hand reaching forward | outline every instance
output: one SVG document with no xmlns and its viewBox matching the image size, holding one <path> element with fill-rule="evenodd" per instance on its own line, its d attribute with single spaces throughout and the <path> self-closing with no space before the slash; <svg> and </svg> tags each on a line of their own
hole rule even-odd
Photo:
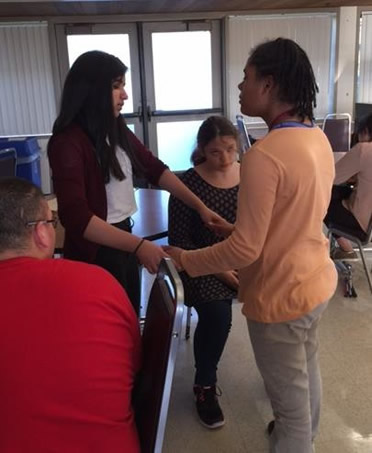
<svg viewBox="0 0 372 453">
<path fill-rule="evenodd" d="M 181 248 L 173 246 L 163 246 L 163 250 L 172 258 L 178 271 L 182 271 L 183 270 L 181 262 L 181 253 L 184 251 Z"/>
<path fill-rule="evenodd" d="M 224 237 L 230 236 L 230 235 L 234 229 L 234 225 L 226 220 L 215 212 L 205 206 L 204 206 L 202 210 L 198 212 L 203 221 L 209 229 L 213 231 L 217 234 Z"/>
<path fill-rule="evenodd" d="M 206 226 L 217 234 L 226 237 L 230 235 L 234 228 L 234 225 L 230 223 L 219 215 L 210 209 L 205 206 L 199 213 Z"/>
<path fill-rule="evenodd" d="M 161 259 L 168 256 L 166 252 L 160 247 L 147 240 L 145 240 L 136 253 L 136 255 L 141 264 L 143 264 L 148 271 L 153 274 L 157 272 Z"/>
<path fill-rule="evenodd" d="M 230 223 L 224 219 L 221 220 L 223 221 L 216 223 L 207 224 L 207 227 L 213 231 L 216 234 L 225 238 L 226 238 L 232 233 L 234 229 L 234 225 Z"/>
</svg>

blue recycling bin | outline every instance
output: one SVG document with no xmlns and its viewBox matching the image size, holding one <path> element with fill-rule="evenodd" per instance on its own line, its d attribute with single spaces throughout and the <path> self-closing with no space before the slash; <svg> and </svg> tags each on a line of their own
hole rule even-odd
<svg viewBox="0 0 372 453">
<path fill-rule="evenodd" d="M 16 176 L 30 181 L 41 188 L 40 150 L 40 148 L 36 137 L 28 137 L 20 140 L 8 139 L 0 139 L 0 149 L 13 148 L 16 150 L 17 157 L 16 172 Z"/>
<path fill-rule="evenodd" d="M 8 177 L 12 177 L 16 176 L 16 150 L 13 148 L 7 148 L 3 149 L 0 149 L 0 178 Z"/>
</svg>

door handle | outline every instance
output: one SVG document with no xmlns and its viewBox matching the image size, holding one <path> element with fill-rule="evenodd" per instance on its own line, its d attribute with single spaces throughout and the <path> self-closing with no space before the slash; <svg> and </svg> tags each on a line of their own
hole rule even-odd
<svg viewBox="0 0 372 453">
<path fill-rule="evenodd" d="M 152 113 L 152 111 L 150 105 L 147 105 L 147 118 L 149 122 L 151 121 Z"/>
</svg>

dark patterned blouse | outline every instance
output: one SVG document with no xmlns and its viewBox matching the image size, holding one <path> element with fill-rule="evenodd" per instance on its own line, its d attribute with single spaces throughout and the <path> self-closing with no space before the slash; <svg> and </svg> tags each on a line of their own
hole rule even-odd
<svg viewBox="0 0 372 453">
<path fill-rule="evenodd" d="M 169 244 L 189 250 L 207 247 L 224 240 L 208 229 L 204 224 L 198 213 L 171 195 L 169 203 L 169 224 L 168 228 Z M 192 167 L 182 175 L 180 179 L 194 193 L 211 209 L 231 223 L 235 223 L 237 204 L 238 186 L 226 189 L 213 186 L 206 182 Z M 187 273 L 182 271 L 181 276 L 184 285 L 186 305 L 192 305 L 203 302 L 235 298 L 237 293 L 223 282 L 213 275 L 209 275 L 193 278 L 189 277 Z"/>
</svg>

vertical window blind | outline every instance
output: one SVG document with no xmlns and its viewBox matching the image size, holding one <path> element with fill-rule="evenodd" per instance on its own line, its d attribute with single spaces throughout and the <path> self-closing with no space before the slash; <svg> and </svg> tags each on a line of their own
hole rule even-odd
<svg viewBox="0 0 372 453">
<path fill-rule="evenodd" d="M 56 116 L 56 107 L 48 35 L 47 22 L 39 22 L 35 23 L 0 23 L 0 136 L 47 134 L 51 132 L 52 124 Z"/>
<path fill-rule="evenodd" d="M 235 115 L 239 113 L 239 105 L 238 101 L 239 91 L 237 87 L 243 77 L 243 70 L 250 52 L 258 44 L 279 37 L 290 38 L 297 42 L 306 52 L 312 64 L 319 89 L 315 114 L 316 118 L 321 118 L 333 110 L 334 90 L 335 45 L 334 32 L 335 16 L 332 12 L 324 14 L 306 14 L 251 16 L 232 16 L 228 18 L 227 31 L 227 100 L 230 119 L 235 120 Z M 256 118 L 248 118 L 251 123 L 259 120 Z"/>
<path fill-rule="evenodd" d="M 360 40 L 359 57 L 358 80 L 357 98 L 359 103 L 372 103 L 372 12 L 363 12 L 361 20 L 361 29 Z"/>
</svg>

